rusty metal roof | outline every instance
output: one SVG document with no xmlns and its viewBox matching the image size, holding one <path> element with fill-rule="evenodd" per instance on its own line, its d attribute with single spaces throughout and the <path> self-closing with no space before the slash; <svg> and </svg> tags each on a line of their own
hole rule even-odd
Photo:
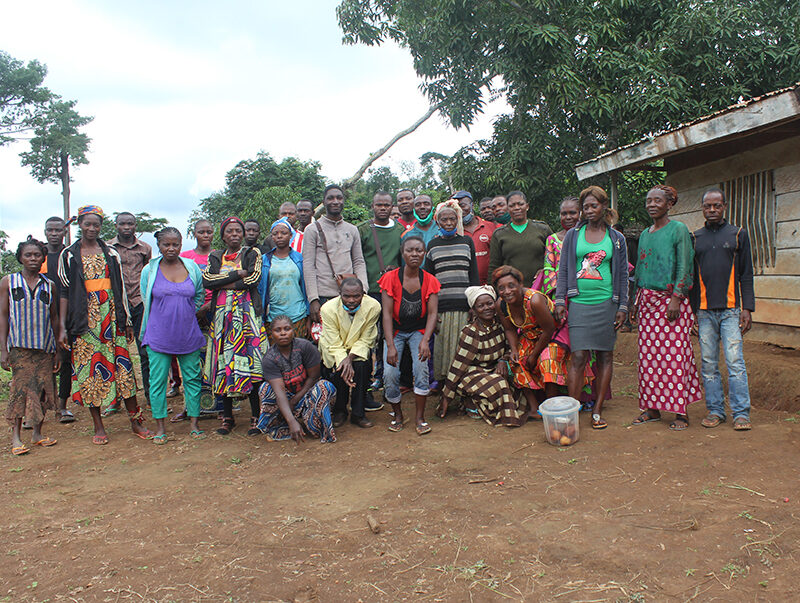
<svg viewBox="0 0 800 603">
<path fill-rule="evenodd" d="M 580 180 L 661 158 L 679 151 L 709 143 L 734 135 L 765 127 L 800 116 L 800 81 L 792 86 L 736 103 L 718 111 L 663 131 L 646 136 L 636 142 L 619 147 L 575 166 L 577 176 Z"/>
</svg>

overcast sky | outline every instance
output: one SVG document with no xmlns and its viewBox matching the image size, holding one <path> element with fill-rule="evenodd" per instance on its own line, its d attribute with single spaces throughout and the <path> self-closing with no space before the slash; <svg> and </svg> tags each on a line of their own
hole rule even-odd
<svg viewBox="0 0 800 603">
<path fill-rule="evenodd" d="M 1 49 L 24 62 L 35 58 L 48 66 L 46 85 L 66 99 L 76 99 L 78 112 L 96 118 L 86 129 L 92 140 L 89 164 L 74 171 L 72 209 L 84 203 L 96 203 L 108 211 L 147 211 L 185 230 L 186 218 L 199 199 L 224 186 L 224 174 L 238 162 L 265 150 L 278 160 L 288 156 L 321 161 L 323 174 L 333 182 L 351 176 L 370 153 L 383 145 L 395 133 L 411 124 L 428 109 L 408 52 L 396 47 L 343 46 L 335 14 L 336 0 L 252 1 L 140 1 L 127 3 L 31 0 L 4 4 Z M 0 226 L 15 242 L 29 233 L 40 234 L 45 216 L 61 214 L 60 185 L 37 183 L 19 163 L 18 152 L 28 149 L 25 143 L 0 148 Z M 382 163 L 395 166 L 429 151 L 451 153 L 478 138 L 490 136 L 492 118 L 505 108 L 496 102 L 470 131 L 453 129 L 436 115 L 416 132 L 397 144 Z"/>
</svg>

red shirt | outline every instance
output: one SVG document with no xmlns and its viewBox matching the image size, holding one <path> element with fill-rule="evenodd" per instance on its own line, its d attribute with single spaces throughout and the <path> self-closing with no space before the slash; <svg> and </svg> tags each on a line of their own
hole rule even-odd
<svg viewBox="0 0 800 603">
<path fill-rule="evenodd" d="M 489 264 L 489 253 L 491 237 L 498 225 L 493 222 L 487 221 L 475 215 L 472 221 L 476 221 L 477 225 L 473 232 L 469 232 L 465 227 L 464 234 L 472 238 L 474 244 L 476 260 L 481 285 L 487 284 L 489 276 L 488 274 Z"/>
<path fill-rule="evenodd" d="M 379 283 L 381 290 L 386 292 L 394 300 L 393 309 L 393 318 L 396 324 L 399 320 L 399 314 L 400 304 L 402 297 L 403 285 L 400 279 L 400 271 L 404 269 L 401 267 L 386 273 L 379 279 Z M 438 294 L 441 288 L 439 280 L 430 273 L 420 269 L 420 275 L 422 276 L 421 295 L 422 306 L 421 315 L 426 317 L 427 313 L 427 305 L 430 295 L 435 293 Z M 424 332 L 423 328 L 420 332 Z"/>
<path fill-rule="evenodd" d="M 410 222 L 406 222 L 402 217 L 395 220 L 399 223 L 407 230 L 413 227 L 416 223 L 416 219 L 412 219 Z"/>
</svg>

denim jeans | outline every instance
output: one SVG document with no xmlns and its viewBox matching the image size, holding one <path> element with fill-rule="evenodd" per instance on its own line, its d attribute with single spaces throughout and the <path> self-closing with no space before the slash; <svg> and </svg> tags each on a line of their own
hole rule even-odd
<svg viewBox="0 0 800 603">
<path fill-rule="evenodd" d="M 741 417 L 749 420 L 750 406 L 750 398 L 747 374 L 743 354 L 743 340 L 739 325 L 740 309 L 733 308 L 722 310 L 698 310 L 698 317 L 702 362 L 701 372 L 704 384 L 707 410 L 711 414 L 717 415 L 722 419 L 726 419 L 722 382 L 719 366 L 719 349 L 721 340 L 728 371 L 729 399 L 730 408 L 734 419 Z"/>
<path fill-rule="evenodd" d="M 409 348 L 413 367 L 414 393 L 418 395 L 426 395 L 430 394 L 429 385 L 429 371 L 428 362 L 419 360 L 418 349 L 424 335 L 418 331 L 407 332 L 401 331 L 395 334 L 393 339 L 398 357 L 398 366 L 392 366 L 386 360 L 388 348 L 384 347 L 384 395 L 387 402 L 395 404 L 401 401 L 400 384 L 400 371 L 399 360 L 402 356 L 405 348 Z"/>
</svg>

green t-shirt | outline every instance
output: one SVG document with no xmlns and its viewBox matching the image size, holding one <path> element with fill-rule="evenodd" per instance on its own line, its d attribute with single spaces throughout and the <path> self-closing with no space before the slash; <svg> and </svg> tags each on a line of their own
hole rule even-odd
<svg viewBox="0 0 800 603">
<path fill-rule="evenodd" d="M 639 256 L 636 267 L 636 281 L 639 288 L 663 291 L 683 297 L 687 296 L 693 284 L 694 252 L 691 236 L 685 224 L 676 220 L 672 220 L 656 232 L 650 232 L 649 228 L 643 231 L 639 240 Z"/>
<path fill-rule="evenodd" d="M 586 227 L 584 224 L 577 233 L 576 258 L 576 263 L 578 295 L 570 300 L 571 302 L 589 305 L 599 304 L 611 299 L 613 290 L 611 270 L 611 263 L 613 252 L 613 244 L 607 229 L 601 242 L 595 244 L 587 243 L 585 233 Z"/>
</svg>

